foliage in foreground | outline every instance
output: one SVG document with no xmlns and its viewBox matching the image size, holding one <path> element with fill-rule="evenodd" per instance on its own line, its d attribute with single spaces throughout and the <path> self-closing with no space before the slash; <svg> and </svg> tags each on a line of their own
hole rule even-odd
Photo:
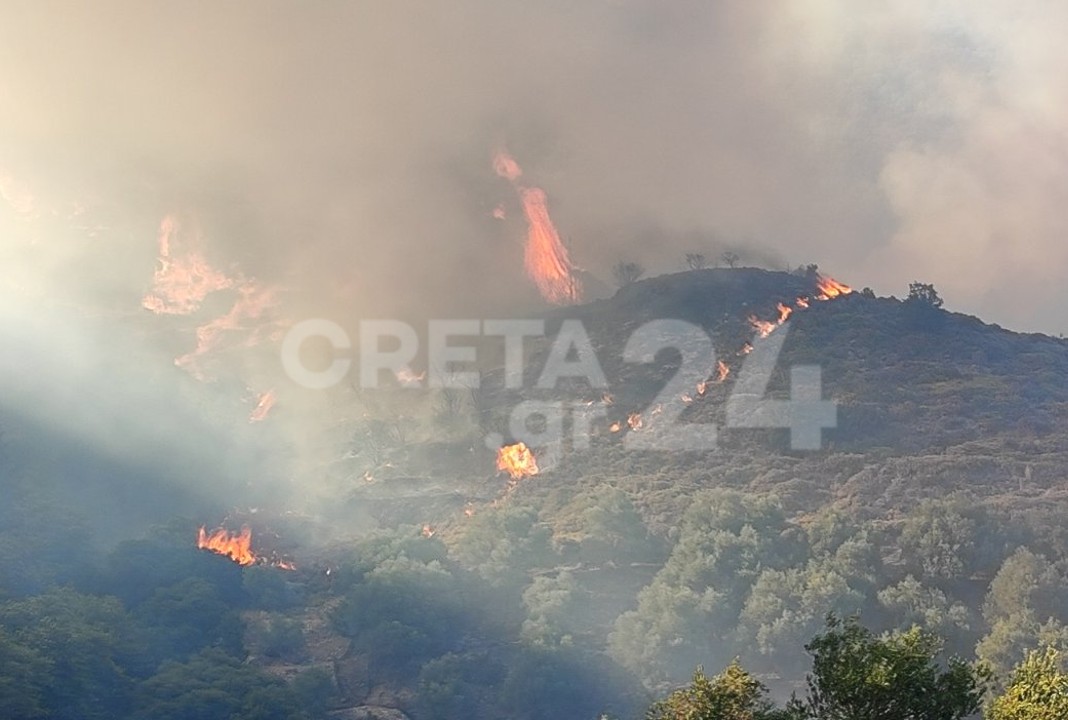
<svg viewBox="0 0 1068 720">
<path fill-rule="evenodd" d="M 853 619 L 843 621 L 829 615 L 826 629 L 805 646 L 813 661 L 804 699 L 793 698 L 784 709 L 776 709 L 767 697 L 766 688 L 735 661 L 714 678 L 708 678 L 699 669 L 690 684 L 654 705 L 647 714 L 647 720 L 962 720 L 979 710 L 990 678 L 983 666 L 971 665 L 955 658 L 940 662 L 941 644 L 939 637 L 916 628 L 877 637 Z M 1017 719 L 1015 715 L 997 717 L 997 720 Z"/>
<path fill-rule="evenodd" d="M 1050 647 L 1042 651 L 1034 651 L 1016 668 L 1006 690 L 992 702 L 987 715 L 988 720 L 1060 720 L 1068 717 L 1068 674 L 1060 670 L 1058 652 Z"/>
</svg>

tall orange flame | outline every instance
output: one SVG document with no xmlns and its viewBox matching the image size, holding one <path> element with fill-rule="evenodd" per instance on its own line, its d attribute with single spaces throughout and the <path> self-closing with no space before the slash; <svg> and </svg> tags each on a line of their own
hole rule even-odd
<svg viewBox="0 0 1068 720">
<path fill-rule="evenodd" d="M 251 565 L 257 560 L 251 549 L 251 529 L 247 526 L 243 526 L 241 532 L 233 535 L 221 527 L 210 534 L 207 533 L 205 527 L 201 526 L 198 531 L 197 547 L 228 557 L 241 565 Z"/>
<path fill-rule="evenodd" d="M 533 452 L 524 443 L 520 442 L 516 444 L 505 446 L 498 449 L 496 466 L 498 471 L 507 473 L 514 480 L 536 475 L 540 472 Z"/>
<path fill-rule="evenodd" d="M 523 173 L 517 162 L 506 152 L 501 150 L 494 156 L 493 165 L 496 173 L 512 182 L 520 198 L 528 225 L 528 234 L 524 252 L 524 263 L 527 274 L 534 282 L 544 299 L 555 304 L 563 304 L 580 301 L 581 289 L 574 272 L 568 251 L 562 242 L 549 214 L 546 194 L 541 188 L 521 186 L 517 181 Z"/>
</svg>

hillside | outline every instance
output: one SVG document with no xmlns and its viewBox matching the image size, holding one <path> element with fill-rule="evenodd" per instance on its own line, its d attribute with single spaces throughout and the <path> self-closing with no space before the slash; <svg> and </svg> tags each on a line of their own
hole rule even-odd
<svg viewBox="0 0 1068 720">
<path fill-rule="evenodd" d="M 1068 532 L 1067 344 L 1060 339 L 1015 333 L 920 303 L 844 292 L 820 301 L 817 276 L 744 269 L 696 271 L 638 281 L 605 300 L 548 313 L 549 337 L 528 343 L 523 388 L 505 389 L 503 366 L 488 354 L 479 393 L 414 393 L 402 388 L 340 396 L 334 433 L 347 441 L 324 473 L 334 493 L 318 513 L 248 512 L 229 520 L 250 525 L 257 558 L 248 568 L 192 546 L 199 518 L 177 518 L 143 538 L 96 550 L 78 538 L 94 521 L 37 480 L 38 468 L 16 462 L 3 466 L 13 488 L 0 544 L 6 602 L 0 604 L 0 640 L 11 653 L 41 654 L 45 665 L 26 664 L 28 694 L 53 682 L 42 668 L 70 653 L 92 652 L 110 659 L 105 675 L 73 669 L 86 694 L 103 683 L 125 703 L 119 710 L 100 699 L 92 708 L 116 717 L 186 717 L 182 713 L 253 707 L 262 693 L 274 693 L 287 718 L 553 718 L 638 717 L 653 696 L 686 679 L 698 664 L 713 672 L 737 656 L 781 697 L 802 685 L 806 643 L 829 613 L 854 614 L 875 630 L 921 626 L 945 638 L 947 651 L 987 660 L 1003 677 L 1027 650 L 1043 643 L 1068 644 Z M 725 410 L 748 360 L 763 352 L 750 318 L 769 323 L 781 317 L 780 303 L 792 308 L 788 323 L 766 331 L 784 342 L 768 387 L 768 398 L 789 398 L 792 365 L 819 365 L 822 398 L 837 403 L 837 427 L 824 429 L 819 449 L 792 449 L 787 429 L 733 427 Z M 664 387 L 679 375 L 682 353 L 663 348 L 651 362 L 626 362 L 624 348 L 645 322 L 680 319 L 704 329 L 723 364 L 702 389 L 688 388 L 679 422 L 718 425 L 716 447 L 695 452 L 626 447 L 628 434 L 659 438 L 680 431 L 655 410 Z M 569 411 L 592 414 L 589 435 L 533 447 L 541 472 L 514 480 L 496 471 L 496 449 L 483 441 L 492 432 L 510 443 L 509 414 L 520 402 L 567 402 Z M 581 319 L 609 387 L 568 380 L 548 388 L 536 387 L 562 321 Z M 96 638 L 74 648 L 48 633 Z M 58 626 L 34 624 L 58 608 L 66 619 Z M 277 565 L 279 555 L 297 564 L 295 571 Z M 374 530 L 352 531 L 355 517 Z M 44 521 L 27 525 L 27 508 Z M 69 529 L 52 537 L 48 522 Z"/>
<path fill-rule="evenodd" d="M 793 512 L 811 512 L 834 504 L 862 516 L 905 511 L 923 500 L 963 491 L 1022 508 L 1060 491 L 1068 466 L 1068 436 L 1061 430 L 1068 415 L 1068 389 L 1058 380 L 1068 374 L 1068 342 L 1046 336 L 1018 334 L 964 315 L 916 307 L 914 303 L 853 293 L 794 312 L 768 397 L 788 398 L 790 366 L 815 364 L 821 368 L 823 397 L 837 404 L 837 427 L 824 429 L 822 447 L 815 451 L 790 451 L 787 431 L 728 428 L 724 408 L 745 358 L 737 351 L 755 338 L 748 317 L 776 318 L 776 306 L 818 293 L 811 278 L 747 268 L 698 271 L 647 279 L 621 289 L 614 297 L 549 315 L 549 337 L 531 344 L 522 391 L 503 391 L 501 366 L 483 368 L 489 389 L 479 402 L 489 409 L 481 427 L 507 435 L 508 411 L 524 400 L 589 402 L 602 394 L 582 384 L 550 392 L 535 389 L 559 321 L 576 317 L 589 334 L 613 401 L 603 422 L 594 423 L 589 449 L 565 451 L 553 470 L 519 486 L 517 493 L 532 497 L 565 484 L 570 489 L 612 478 L 664 485 L 677 503 L 650 506 L 648 519 L 669 525 L 686 504 L 686 493 L 705 487 L 730 487 L 776 493 Z M 706 395 L 686 407 L 678 422 L 715 424 L 719 430 L 716 450 L 706 453 L 624 452 L 622 441 L 630 413 L 644 413 L 644 432 L 657 432 L 650 410 L 658 393 L 679 370 L 679 354 L 665 349 L 653 364 L 639 365 L 621 360 L 629 336 L 646 322 L 669 317 L 703 327 L 731 372 L 722 383 L 709 382 Z M 475 496 L 484 495 L 494 461 L 476 437 L 404 448 L 411 475 L 429 475 Z M 606 430 L 614 422 L 624 427 L 617 435 Z M 367 492 L 389 496 L 388 485 Z"/>
</svg>

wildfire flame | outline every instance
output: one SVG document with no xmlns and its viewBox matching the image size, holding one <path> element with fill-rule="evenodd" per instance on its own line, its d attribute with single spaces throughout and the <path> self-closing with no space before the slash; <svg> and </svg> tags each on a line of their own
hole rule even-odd
<svg viewBox="0 0 1068 720">
<path fill-rule="evenodd" d="M 507 473 L 514 480 L 539 474 L 539 470 L 534 453 L 522 442 L 502 447 L 498 449 L 496 466 L 498 471 Z"/>
<path fill-rule="evenodd" d="M 717 364 L 717 375 L 715 381 L 718 384 L 724 382 L 730 372 L 730 369 L 724 361 L 718 359 Z"/>
<path fill-rule="evenodd" d="M 563 244 L 549 214 L 546 194 L 541 188 L 521 186 L 517 181 L 523 173 L 517 162 L 502 149 L 493 157 L 494 172 L 513 183 L 521 201 L 528 224 L 528 234 L 524 252 L 524 263 L 527 274 L 533 281 L 546 301 L 556 304 L 565 304 L 580 301 L 581 289 L 573 273 L 573 268 L 567 248 Z"/>
<path fill-rule="evenodd" d="M 405 387 L 420 387 L 422 382 L 426 376 L 426 371 L 417 374 L 409 367 L 405 367 L 395 371 L 395 377 L 400 384 Z"/>
<path fill-rule="evenodd" d="M 612 423 L 609 427 L 609 431 L 612 433 L 617 433 L 621 431 L 622 427 L 621 423 L 617 421 Z"/>
<path fill-rule="evenodd" d="M 219 528 L 209 535 L 203 525 L 198 530 L 197 547 L 225 556 L 244 566 L 253 564 L 257 559 L 251 549 L 251 529 L 247 526 L 243 526 L 239 534 L 232 534 L 223 528 Z"/>
<path fill-rule="evenodd" d="M 644 425 L 642 417 L 640 413 L 629 413 L 627 420 L 627 424 L 632 431 L 636 431 L 642 429 Z"/>
<path fill-rule="evenodd" d="M 755 316 L 749 316 L 748 321 L 760 338 L 766 338 L 778 327 L 786 322 L 793 312 L 793 308 L 780 302 L 776 305 L 779 315 L 777 319 L 773 321 L 767 321 L 761 320 Z"/>
<path fill-rule="evenodd" d="M 793 312 L 793 308 L 782 303 L 777 303 L 777 310 L 779 311 L 779 315 L 778 324 L 783 324 L 790 316 Z"/>
<path fill-rule="evenodd" d="M 747 355 L 753 351 L 753 346 L 748 342 L 743 345 L 740 351 L 740 354 Z"/>
<path fill-rule="evenodd" d="M 760 338 L 766 338 L 778 327 L 778 323 L 770 321 L 765 321 L 761 320 L 755 316 L 751 316 L 747 319 L 751 326 L 756 332 Z"/>
<path fill-rule="evenodd" d="M 153 288 L 141 300 L 142 307 L 160 315 L 190 315 L 199 310 L 207 295 L 223 290 L 236 290 L 236 300 L 227 313 L 198 327 L 196 331 L 196 346 L 194 350 L 176 359 L 175 363 L 202 380 L 203 375 L 198 366 L 200 357 L 221 345 L 228 331 L 246 331 L 245 343 L 250 346 L 259 343 L 268 335 L 273 341 L 281 338 L 282 330 L 278 324 L 261 322 L 266 311 L 277 304 L 275 288 L 264 286 L 254 279 L 237 275 L 232 277 L 210 266 L 199 248 L 200 236 L 195 230 L 186 230 L 176 215 L 169 214 L 161 221 L 158 240 L 158 266 L 153 277 Z"/>
<path fill-rule="evenodd" d="M 749 316 L 748 321 L 760 338 L 765 338 L 778 327 L 786 322 L 796 309 L 807 309 L 810 304 L 810 299 L 806 297 L 798 297 L 794 308 L 781 302 L 777 303 L 778 318 L 774 321 L 761 320 L 755 316 Z M 815 299 L 822 301 L 830 300 L 852 293 L 852 288 L 831 278 L 823 276 L 818 276 L 817 281 L 818 294 Z M 742 354 L 747 354 L 753 349 L 748 343 L 742 349 Z"/>
<path fill-rule="evenodd" d="M 183 242 L 180 223 L 174 215 L 167 215 L 161 222 L 158 241 L 159 247 L 159 265 L 154 275 L 153 290 L 142 299 L 142 306 L 158 314 L 187 315 L 197 310 L 208 294 L 234 286 L 234 281 L 223 273 L 214 269 L 191 242 Z"/>
<path fill-rule="evenodd" d="M 255 281 L 249 281 L 238 288 L 238 297 L 231 309 L 224 315 L 196 328 L 197 345 L 193 351 L 176 359 L 175 364 L 199 376 L 196 366 L 198 358 L 213 350 L 221 343 L 225 333 L 243 329 L 247 320 L 260 320 L 268 309 L 278 304 L 273 289 L 259 286 Z"/>
<path fill-rule="evenodd" d="M 819 300 L 828 300 L 836 298 L 843 295 L 847 295 L 853 292 L 852 288 L 831 278 L 823 276 L 819 276 L 817 280 L 817 287 L 820 292 L 816 299 Z"/>
<path fill-rule="evenodd" d="M 702 396 L 706 393 L 707 389 L 707 381 L 701 381 L 697 383 L 695 390 L 698 396 Z"/>
<path fill-rule="evenodd" d="M 276 401 L 275 391 L 273 389 L 261 395 L 256 406 L 249 415 L 249 422 L 252 423 L 260 422 L 266 419 Z"/>
<path fill-rule="evenodd" d="M 423 537 L 429 539 L 433 537 L 437 533 L 430 524 L 423 524 L 422 528 L 421 533 Z"/>
</svg>

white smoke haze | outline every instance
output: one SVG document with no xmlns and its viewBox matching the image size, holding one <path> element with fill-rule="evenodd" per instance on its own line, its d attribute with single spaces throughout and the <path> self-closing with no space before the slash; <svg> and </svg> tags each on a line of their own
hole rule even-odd
<svg viewBox="0 0 1068 720">
<path fill-rule="evenodd" d="M 23 3 L 0 8 L 0 288 L 4 402 L 122 454 L 132 447 L 184 458 L 200 434 L 216 435 L 245 424 L 248 412 L 277 377 L 232 336 L 216 365 L 217 382 L 246 383 L 205 406 L 193 380 L 171 362 L 195 347 L 195 327 L 231 309 L 233 292 L 209 296 L 195 318 L 155 317 L 140 306 L 156 268 L 159 223 L 173 213 L 199 225 L 211 266 L 279 290 L 272 323 L 327 316 L 354 328 L 359 318 L 500 317 L 537 307 L 537 294 L 523 276 L 523 217 L 510 184 L 493 173 L 491 154 L 504 144 L 524 168 L 524 180 L 546 190 L 553 218 L 579 266 L 606 280 L 618 259 L 638 261 L 654 273 L 680 269 L 685 252 L 736 250 L 747 260 L 779 268 L 813 262 L 854 286 L 902 296 L 911 280 L 932 281 L 952 308 L 1016 329 L 1060 333 L 1068 303 L 1060 281 L 1068 265 L 1065 208 L 1068 197 L 1068 6 L 1056 2 L 795 0 L 785 3 L 462 0 L 449 3 Z M 334 401 L 279 389 L 280 404 L 314 408 Z M 321 444 L 317 426 L 304 425 L 285 442 Z M 115 435 L 115 427 L 139 427 L 140 435 Z M 21 381 L 35 367 L 39 384 Z"/>
</svg>

